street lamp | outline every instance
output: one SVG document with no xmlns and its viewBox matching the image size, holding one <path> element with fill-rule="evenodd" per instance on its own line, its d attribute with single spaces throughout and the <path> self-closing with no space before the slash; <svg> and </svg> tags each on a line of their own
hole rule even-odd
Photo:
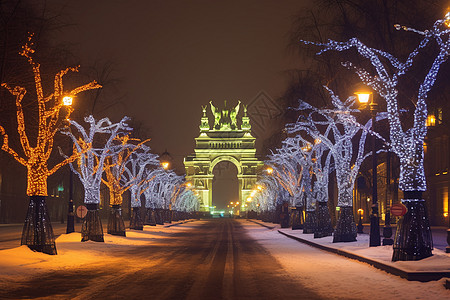
<svg viewBox="0 0 450 300">
<path fill-rule="evenodd" d="M 372 212 L 370 216 L 370 237 L 369 246 L 371 247 L 380 246 L 381 244 L 378 211 L 377 184 L 377 160 L 376 149 L 377 151 L 376 142 L 377 140 L 375 135 L 372 134 Z M 376 117 L 378 109 L 378 104 L 373 96 L 371 92 L 363 91 L 359 91 L 355 93 L 360 103 L 368 105 L 370 109 L 372 121 L 372 131 L 376 133 Z M 372 100 L 370 103 L 370 98 Z"/>
<path fill-rule="evenodd" d="M 75 231 L 74 226 L 74 217 L 73 196 L 73 173 L 71 169 L 69 167 L 69 195 L 68 210 L 67 221 L 66 234 L 71 233 Z M 73 109 L 71 108 L 73 101 L 73 97 L 68 95 L 69 96 L 64 96 L 62 100 L 64 105 L 68 107 L 69 109 Z M 70 155 L 74 154 L 73 153 L 73 149 L 72 149 L 72 153 Z"/>
<path fill-rule="evenodd" d="M 362 223 L 362 216 L 364 212 L 365 211 L 361 208 L 359 209 L 358 209 L 359 221 L 357 227 L 357 233 L 363 233 L 363 229 L 364 227 Z"/>
</svg>

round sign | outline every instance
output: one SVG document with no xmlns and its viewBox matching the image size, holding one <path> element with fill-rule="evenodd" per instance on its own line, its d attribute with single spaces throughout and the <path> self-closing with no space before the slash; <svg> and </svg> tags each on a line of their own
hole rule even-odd
<svg viewBox="0 0 450 300">
<path fill-rule="evenodd" d="M 393 204 L 391 207 L 390 211 L 393 216 L 395 216 L 399 217 L 405 215 L 407 211 L 407 207 L 404 205 L 400 203 L 396 204 Z"/>
<path fill-rule="evenodd" d="M 77 207 L 76 212 L 77 217 L 82 218 L 84 218 L 85 217 L 87 213 L 87 207 L 82 205 Z"/>
</svg>

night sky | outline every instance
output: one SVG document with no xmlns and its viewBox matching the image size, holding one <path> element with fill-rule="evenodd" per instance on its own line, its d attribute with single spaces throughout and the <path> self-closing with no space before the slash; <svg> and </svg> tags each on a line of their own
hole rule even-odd
<svg viewBox="0 0 450 300">
<path fill-rule="evenodd" d="M 194 151 L 194 137 L 198 136 L 202 105 L 206 105 L 211 100 L 220 107 L 226 99 L 231 106 L 240 100 L 245 104 L 251 102 L 261 90 L 275 100 L 281 96 L 286 85 L 285 71 L 299 64 L 299 59 L 287 51 L 288 36 L 294 16 L 304 7 L 301 1 L 136 1 L 105 0 L 99 1 L 70 1 L 65 11 L 69 13 L 69 20 L 77 25 L 64 30 L 61 39 L 73 44 L 73 50 L 81 59 L 81 65 L 90 65 L 97 61 L 111 61 L 116 72 L 115 76 L 122 79 L 126 105 L 117 106 L 108 111 L 98 112 L 98 117 L 111 116 L 116 120 L 126 114 L 144 123 L 152 140 L 150 144 L 154 152 L 161 153 L 166 149 L 174 157 L 176 166 L 182 171 L 182 158 Z M 260 130 L 258 137 L 272 134 L 270 125 L 266 130 Z"/>
</svg>

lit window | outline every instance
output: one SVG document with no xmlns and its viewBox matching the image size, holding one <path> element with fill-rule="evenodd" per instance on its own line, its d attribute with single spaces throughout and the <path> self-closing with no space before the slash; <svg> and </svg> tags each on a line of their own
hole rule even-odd
<svg viewBox="0 0 450 300">
<path fill-rule="evenodd" d="M 431 114 L 429 114 L 426 120 L 426 125 L 427 127 L 434 126 L 435 126 L 436 120 L 435 115 Z"/>
<path fill-rule="evenodd" d="M 448 200 L 448 187 L 444 187 L 442 190 L 442 194 L 443 208 L 443 213 L 445 217 L 448 217 L 448 213 L 449 213 L 448 209 L 449 205 Z"/>
</svg>

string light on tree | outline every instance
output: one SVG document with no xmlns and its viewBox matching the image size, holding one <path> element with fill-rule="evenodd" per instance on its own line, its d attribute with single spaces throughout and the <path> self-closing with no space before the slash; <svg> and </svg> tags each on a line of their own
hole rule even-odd
<svg viewBox="0 0 450 300">
<path fill-rule="evenodd" d="M 426 100 L 429 92 L 433 86 L 441 66 L 448 58 L 450 52 L 449 25 L 450 16 L 448 12 L 444 19 L 436 21 L 431 29 L 422 31 L 396 24 L 395 29 L 415 33 L 422 36 L 422 40 L 403 62 L 398 59 L 391 54 L 381 50 L 368 47 L 356 38 L 341 42 L 330 40 L 326 43 L 304 43 L 317 45 L 323 48 L 318 54 L 331 50 L 344 51 L 354 48 L 360 56 L 370 62 L 373 68 L 374 72 L 356 66 L 350 62 L 342 63 L 346 67 L 354 70 L 362 82 L 373 89 L 378 95 L 386 101 L 390 130 L 390 142 L 392 150 L 400 158 L 400 172 L 399 187 L 404 193 L 403 202 L 408 206 L 408 212 L 399 223 L 394 244 L 393 261 L 400 260 L 419 260 L 432 255 L 432 240 L 425 203 L 422 197 L 422 192 L 426 191 L 426 179 L 423 165 L 424 161 L 424 154 L 423 145 L 427 130 L 426 122 L 428 110 Z M 423 79 L 419 83 L 415 105 L 413 126 L 405 130 L 406 124 L 402 124 L 399 113 L 398 102 L 398 82 L 410 69 L 421 51 L 431 45 L 433 41 L 438 47 L 432 63 Z"/>
<path fill-rule="evenodd" d="M 0 133 L 3 137 L 2 150 L 10 154 L 21 164 L 27 168 L 27 188 L 26 192 L 30 197 L 30 201 L 23 231 L 21 244 L 26 245 L 33 250 L 50 254 L 56 254 L 56 248 L 52 228 L 49 219 L 45 201 L 47 194 L 47 179 L 61 167 L 77 158 L 76 153 L 49 169 L 48 163 L 54 144 L 54 136 L 64 120 L 68 119 L 73 109 L 69 106 L 64 105 L 68 100 L 67 96 L 71 98 L 84 91 L 102 87 L 94 81 L 71 90 L 64 90 L 63 77 L 69 72 L 77 72 L 79 67 L 72 67 L 62 70 L 55 75 L 53 92 L 44 94 L 40 69 L 40 64 L 33 59 L 34 47 L 31 34 L 19 54 L 27 59 L 32 68 L 36 92 L 36 97 L 37 111 L 37 124 L 33 124 L 31 120 L 26 122 L 22 102 L 27 92 L 26 88 L 19 86 L 11 86 L 6 83 L 1 83 L 2 87 L 6 88 L 15 98 L 17 114 L 17 129 L 22 149 L 18 152 L 10 147 L 9 138 L 4 128 L 0 125 Z M 26 130 L 27 125 L 37 130 L 36 140 L 30 143 L 29 137 Z"/>
<path fill-rule="evenodd" d="M 114 139 L 118 136 L 123 136 L 127 134 L 132 130 L 126 123 L 130 118 L 125 117 L 118 123 L 112 124 L 108 118 L 103 118 L 97 122 L 91 114 L 83 120 L 90 125 L 88 131 L 81 125 L 75 121 L 69 120 L 70 124 L 79 132 L 75 135 L 69 127 L 62 129 L 61 133 L 69 136 L 73 142 L 74 148 L 74 153 L 78 153 L 78 159 L 70 164 L 71 169 L 79 178 L 84 188 L 84 202 L 89 211 L 84 219 L 81 231 L 82 237 L 82 241 L 86 241 L 90 240 L 99 242 L 103 242 L 103 231 L 100 217 L 98 212 L 100 201 L 100 188 L 104 162 L 107 157 L 114 154 L 112 147 Z M 60 149 L 61 154 L 66 157 Z M 95 144 L 96 148 L 91 147 Z"/>
</svg>

